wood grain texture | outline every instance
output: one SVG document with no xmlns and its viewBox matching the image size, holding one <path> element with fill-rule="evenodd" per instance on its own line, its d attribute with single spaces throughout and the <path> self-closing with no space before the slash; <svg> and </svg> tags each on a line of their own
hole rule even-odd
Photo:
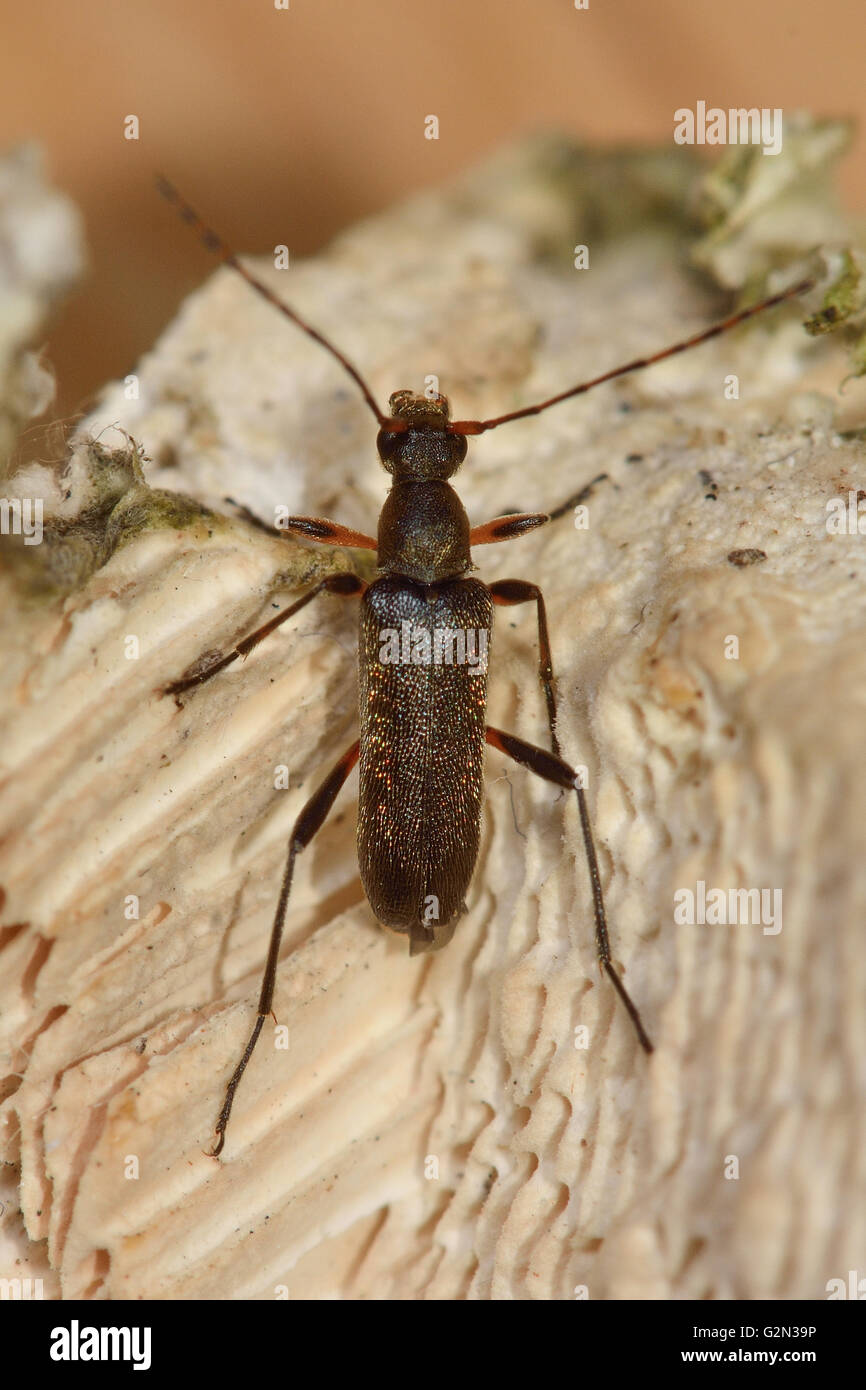
<svg viewBox="0 0 866 1390">
<path fill-rule="evenodd" d="M 178 708 L 153 693 L 207 649 L 225 649 L 338 560 L 233 521 L 151 525 L 146 493 L 136 494 L 145 521 L 73 592 L 35 603 L 4 573 L 0 881 L 6 894 L 0 977 L 3 1157 L 20 1164 L 20 1204 L 31 1241 L 43 1241 L 63 1297 L 569 1299 L 584 1285 L 592 1298 L 818 1298 L 862 1256 L 864 1035 L 862 694 L 866 673 L 863 537 L 827 534 L 826 502 L 865 485 L 862 441 L 839 434 L 831 385 L 845 368 L 807 340 L 791 308 L 694 354 L 473 443 L 456 482 L 474 525 L 505 510 L 549 509 L 602 471 L 582 530 L 570 518 L 474 556 L 484 578 L 528 577 L 545 592 L 558 683 L 562 755 L 586 768 L 616 960 L 658 1049 L 648 1061 L 594 962 L 591 903 L 574 805 L 490 753 L 480 860 L 460 929 L 444 952 L 410 960 L 405 939 L 380 929 L 362 895 L 354 855 L 355 779 L 297 872 L 274 1005 L 289 1046 L 268 1030 L 240 1089 L 222 1161 L 205 1158 L 224 1086 L 251 1024 L 289 827 L 311 789 L 356 734 L 353 605 L 322 598 Z M 629 235 L 599 247 L 587 274 L 551 262 L 538 229 L 570 229 L 568 181 L 549 184 L 533 156 L 472 186 L 425 196 L 345 235 L 325 257 L 272 280 L 366 370 L 380 399 L 435 372 L 461 418 L 515 406 L 702 326 L 719 310 L 661 235 Z M 148 453 L 147 480 L 219 512 L 228 493 L 269 517 L 275 504 L 370 531 L 385 492 L 367 412 L 329 360 L 221 271 L 194 296 L 140 367 L 140 400 L 111 387 L 89 429 L 119 421 Z M 533 612 L 499 611 L 490 676 L 490 722 L 538 742 L 545 740 Z M 697 885 L 783 890 L 783 927 L 677 924 L 673 894 Z M 72 471 L 74 509 L 92 487 L 93 454 L 82 444 Z M 746 547 L 765 550 L 766 562 L 739 569 L 725 557 Z M 127 440 L 107 430 L 102 445 L 129 453 Z M 740 378 L 739 400 L 723 397 L 730 372 Z"/>
</svg>

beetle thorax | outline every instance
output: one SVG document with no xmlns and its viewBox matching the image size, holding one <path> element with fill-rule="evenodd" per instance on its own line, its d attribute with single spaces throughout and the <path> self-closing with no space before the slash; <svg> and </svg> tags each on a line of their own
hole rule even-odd
<svg viewBox="0 0 866 1390">
<path fill-rule="evenodd" d="M 459 468 L 466 452 L 466 438 L 448 431 L 449 403 L 444 395 L 418 395 L 410 391 L 398 391 L 390 397 L 391 418 L 402 423 L 398 430 L 381 429 L 377 441 L 380 460 L 394 479 L 380 516 L 378 532 L 378 565 L 381 573 L 398 574 L 424 584 L 461 576 L 471 567 L 468 518 L 458 496 L 446 480 Z"/>
</svg>

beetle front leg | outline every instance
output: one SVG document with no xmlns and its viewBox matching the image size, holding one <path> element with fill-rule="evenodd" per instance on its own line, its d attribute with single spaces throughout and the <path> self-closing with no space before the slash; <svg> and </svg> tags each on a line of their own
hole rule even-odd
<svg viewBox="0 0 866 1390">
<path fill-rule="evenodd" d="M 379 542 L 374 538 L 326 519 L 296 516 L 288 517 L 282 525 L 272 525 L 266 522 L 244 504 L 226 496 L 223 501 L 235 508 L 249 524 L 269 535 L 287 538 L 292 535 L 299 535 L 318 543 L 355 548 L 376 550 Z"/>
</svg>

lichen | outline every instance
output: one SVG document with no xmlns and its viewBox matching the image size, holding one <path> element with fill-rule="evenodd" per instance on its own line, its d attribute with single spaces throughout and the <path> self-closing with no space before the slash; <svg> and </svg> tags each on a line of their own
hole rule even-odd
<svg viewBox="0 0 866 1390">
<path fill-rule="evenodd" d="M 801 112 L 785 118 L 783 147 L 777 155 L 766 158 L 760 145 L 729 146 L 721 157 L 697 182 L 693 192 L 696 214 L 704 230 L 691 248 L 690 260 L 721 285 L 734 290 L 765 283 L 772 271 L 810 257 L 818 245 L 845 239 L 848 226 L 834 187 L 836 164 L 849 145 L 854 127 L 850 121 L 818 120 Z"/>
<path fill-rule="evenodd" d="M 188 530 L 203 541 L 228 524 L 226 519 L 183 493 L 150 488 L 144 477 L 141 448 L 133 439 L 125 449 L 110 449 L 94 440 L 86 440 L 76 450 L 60 477 L 60 486 L 73 483 L 83 504 L 75 511 L 59 510 L 44 517 L 40 545 L 28 546 L 19 535 L 4 537 L 4 553 L 29 596 L 49 598 L 66 594 L 83 586 L 115 553 L 145 531 L 159 529 Z M 73 489 L 70 485 L 64 499 L 68 501 Z"/>
</svg>

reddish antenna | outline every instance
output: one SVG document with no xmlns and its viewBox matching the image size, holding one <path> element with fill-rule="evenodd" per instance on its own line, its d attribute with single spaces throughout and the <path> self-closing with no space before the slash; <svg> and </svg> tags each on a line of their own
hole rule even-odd
<svg viewBox="0 0 866 1390">
<path fill-rule="evenodd" d="M 736 313 L 723 321 L 684 340 L 646 357 L 639 358 L 577 385 L 540 403 L 522 408 L 504 415 L 482 421 L 455 421 L 446 426 L 449 432 L 462 435 L 476 435 L 514 420 L 537 414 L 563 401 L 588 391 L 596 386 L 685 351 L 727 331 L 746 320 L 784 301 L 813 289 L 816 281 L 805 279 L 791 287 Z"/>
<path fill-rule="evenodd" d="M 175 208 L 182 220 L 195 230 L 208 250 L 216 254 L 222 264 L 230 266 L 264 299 L 283 314 L 305 333 L 329 352 L 338 361 L 359 387 L 365 401 L 375 416 L 380 428 L 393 428 L 390 418 L 381 412 L 368 386 L 356 368 L 332 342 L 307 322 L 243 265 L 234 250 L 212 229 L 164 176 L 158 174 L 155 180 L 157 189 Z M 407 423 L 401 420 L 396 426 L 399 431 L 405 430 Z"/>
<path fill-rule="evenodd" d="M 235 270 L 251 288 L 333 356 L 356 383 L 380 428 L 393 432 L 404 432 L 408 427 L 408 420 L 383 415 L 361 374 L 342 352 L 324 335 L 314 328 L 242 264 L 236 253 L 203 219 L 164 176 L 156 175 L 157 190 L 175 207 L 182 220 L 197 232 L 205 246 L 224 264 Z M 587 392 L 594 387 L 683 352 L 727 331 L 767 309 L 814 288 L 815 280 L 805 279 L 791 287 L 771 296 L 684 340 L 646 357 L 640 358 L 576 385 L 546 400 L 497 417 L 481 421 L 467 420 L 450 422 L 446 427 L 448 432 L 464 436 L 477 435 L 515 420 L 538 414 L 563 401 Z"/>
</svg>

